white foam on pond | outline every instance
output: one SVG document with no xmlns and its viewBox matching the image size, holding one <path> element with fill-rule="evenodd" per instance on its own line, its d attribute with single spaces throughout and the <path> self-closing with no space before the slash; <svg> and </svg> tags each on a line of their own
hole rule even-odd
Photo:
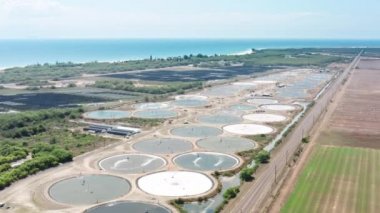
<svg viewBox="0 0 380 213">
<path fill-rule="evenodd" d="M 278 81 L 266 80 L 257 80 L 253 81 L 253 83 L 258 84 L 276 84 L 277 82 Z"/>
<path fill-rule="evenodd" d="M 134 105 L 134 108 L 138 110 L 150 110 L 161 109 L 165 109 L 170 107 L 170 104 L 166 102 L 159 102 L 157 103 L 142 103 Z"/>
<path fill-rule="evenodd" d="M 207 96 L 197 95 L 177 95 L 179 96 L 175 96 L 175 100 L 200 100 L 204 101 L 208 99 L 208 97 Z"/>
<path fill-rule="evenodd" d="M 250 87 L 255 86 L 258 84 L 254 82 L 234 82 L 233 85 L 238 86 L 243 86 L 246 87 L 244 86 Z"/>
<path fill-rule="evenodd" d="M 275 111 L 292 111 L 296 110 L 296 106 L 292 105 L 282 104 L 267 104 L 259 106 L 263 109 Z"/>
<path fill-rule="evenodd" d="M 261 105 L 266 104 L 274 104 L 278 103 L 278 100 L 266 98 L 251 98 L 253 99 L 248 99 L 247 102 L 253 104 Z"/>
<path fill-rule="evenodd" d="M 239 159 L 231 155 L 226 154 L 222 153 L 210 152 L 191 152 L 176 156 L 172 161 L 178 166 L 187 170 L 206 171 L 219 171 L 231 169 L 235 167 L 240 163 Z"/>
<path fill-rule="evenodd" d="M 230 125 L 223 127 L 224 130 L 230 133 L 242 135 L 253 135 L 268 134 L 273 132 L 274 130 L 274 129 L 268 126 L 256 124 L 233 124 L 235 125 Z"/>
<path fill-rule="evenodd" d="M 162 158 L 157 156 L 145 154 L 120 154 L 122 155 L 117 155 L 105 158 L 99 162 L 99 167 L 107 171 L 108 171 L 133 174 L 142 173 L 153 171 L 158 169 L 166 165 L 166 161 Z"/>
<path fill-rule="evenodd" d="M 177 197 L 182 196 L 193 196 L 203 194 L 209 191 L 213 186 L 213 182 L 210 178 L 205 175 L 201 173 L 185 171 L 167 171 L 165 172 L 160 172 L 147 175 L 142 177 L 137 180 L 137 184 L 140 189 L 145 192 L 152 195 L 161 196 Z"/>
<path fill-rule="evenodd" d="M 269 123 L 274 122 L 281 122 L 286 120 L 286 117 L 281 115 L 271 114 L 262 113 L 260 114 L 252 114 L 244 115 L 243 118 L 250 121 L 259 122 Z"/>
</svg>

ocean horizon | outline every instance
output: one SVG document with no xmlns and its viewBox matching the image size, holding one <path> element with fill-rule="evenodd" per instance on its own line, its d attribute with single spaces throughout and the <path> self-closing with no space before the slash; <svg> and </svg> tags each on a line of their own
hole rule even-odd
<svg viewBox="0 0 380 213">
<path fill-rule="evenodd" d="M 94 61 L 105 62 L 110 62 L 143 59 L 147 59 L 151 56 L 154 58 L 163 58 L 180 56 L 192 54 L 204 54 L 208 55 L 221 54 L 242 54 L 247 52 L 252 49 L 287 48 L 342 48 L 365 47 L 380 47 L 380 40 L 321 39 L 0 39 L 0 68 L 2 69 L 19 66 L 25 66 L 35 64 L 62 62 L 68 62 L 81 63 Z"/>
</svg>

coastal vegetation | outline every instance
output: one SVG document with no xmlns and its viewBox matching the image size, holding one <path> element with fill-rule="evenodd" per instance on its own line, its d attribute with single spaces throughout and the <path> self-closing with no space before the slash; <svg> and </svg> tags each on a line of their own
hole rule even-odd
<svg viewBox="0 0 380 213">
<path fill-rule="evenodd" d="M 7 138 L 18 138 L 27 137 L 39 134 L 45 132 L 54 127 L 61 128 L 65 127 L 65 123 L 61 123 L 62 120 L 73 119 L 77 118 L 84 112 L 81 108 L 79 109 L 53 109 L 37 111 L 27 111 L 22 113 L 10 114 L 5 114 L 0 117 L 0 136 Z"/>
<path fill-rule="evenodd" d="M 10 166 L 10 164 L 6 163 L 0 164 L 0 181 L 0 190 L 1 190 L 10 185 L 14 182 L 36 173 L 42 170 L 44 170 L 72 160 L 72 154 L 68 151 L 49 144 L 35 144 L 32 150 L 33 154 L 33 158 L 24 162 L 20 165 L 15 167 Z M 13 154 L 11 152 L 11 157 Z"/>
<path fill-rule="evenodd" d="M 8 186 L 14 182 L 48 168 L 56 166 L 62 163 L 71 161 L 73 157 L 82 153 L 87 152 L 96 148 L 102 146 L 111 141 L 97 136 L 83 134 L 78 131 L 72 131 L 73 124 L 69 120 L 79 118 L 84 111 L 79 107 L 74 109 L 54 109 L 33 111 L 29 111 L 13 114 L 4 114 L 0 116 L 0 190 Z M 22 161 L 18 165 L 17 161 Z"/>
<path fill-rule="evenodd" d="M 179 82 L 175 83 L 154 85 L 142 86 L 136 86 L 133 81 L 123 80 L 101 80 L 96 82 L 94 85 L 90 85 L 93 87 L 109 89 L 115 90 L 119 90 L 131 92 L 145 93 L 150 94 L 157 95 L 171 93 L 183 94 L 186 90 L 197 88 L 197 89 L 201 89 L 203 85 L 202 86 L 202 82 Z"/>
</svg>

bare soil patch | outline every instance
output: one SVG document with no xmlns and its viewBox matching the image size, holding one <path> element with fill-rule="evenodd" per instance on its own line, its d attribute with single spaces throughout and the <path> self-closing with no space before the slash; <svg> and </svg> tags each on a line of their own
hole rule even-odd
<svg viewBox="0 0 380 213">
<path fill-rule="evenodd" d="M 380 60 L 378 59 L 362 59 L 360 64 L 358 65 L 358 69 L 373 69 L 380 70 Z"/>
<path fill-rule="evenodd" d="M 359 67 L 371 67 L 374 69 L 358 69 L 353 72 L 350 82 L 342 97 L 333 113 L 328 125 L 329 128 L 321 135 L 322 144 L 335 145 L 341 145 L 376 148 L 380 149 L 380 60 L 363 60 L 359 65 Z"/>
</svg>

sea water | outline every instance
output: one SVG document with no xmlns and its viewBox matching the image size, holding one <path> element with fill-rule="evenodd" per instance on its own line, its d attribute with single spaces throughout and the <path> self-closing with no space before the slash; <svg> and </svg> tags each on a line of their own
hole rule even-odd
<svg viewBox="0 0 380 213">
<path fill-rule="evenodd" d="M 162 58 L 174 56 L 180 56 L 199 53 L 208 55 L 219 54 L 235 54 L 244 53 L 253 48 L 257 49 L 272 48 L 291 48 L 314 47 L 380 47 L 380 40 L 315 40 L 253 39 L 67 39 L 63 40 L 57 39 L 35 39 L 11 40 L 0 40 L 0 68 L 30 65 L 30 64 L 64 62 L 117 61 L 121 61 L 135 59 L 157 58 Z"/>
</svg>

